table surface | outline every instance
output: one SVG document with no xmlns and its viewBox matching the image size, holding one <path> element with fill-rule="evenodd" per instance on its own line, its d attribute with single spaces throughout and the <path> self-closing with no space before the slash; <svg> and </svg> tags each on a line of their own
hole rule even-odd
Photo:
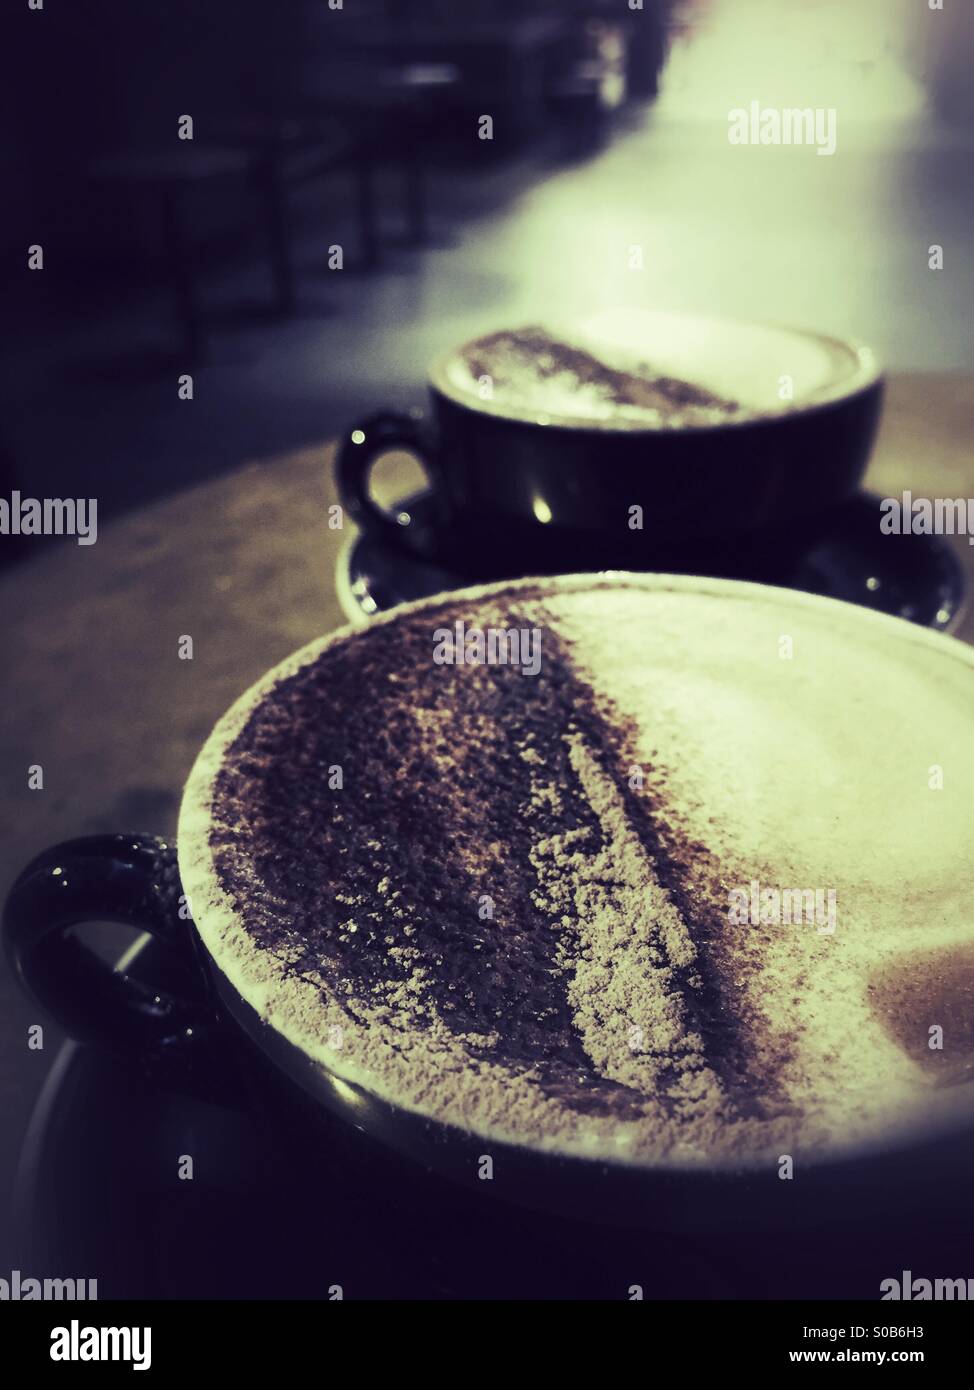
<svg viewBox="0 0 974 1390">
<path fill-rule="evenodd" d="M 182 785 L 196 753 L 218 717 L 249 684 L 295 649 L 344 622 L 334 588 L 335 563 L 349 531 L 328 529 L 328 506 L 337 500 L 332 479 L 333 446 L 321 446 L 248 465 L 103 526 L 95 546 L 80 547 L 70 539 L 0 576 L 0 597 L 7 626 L 8 668 L 0 743 L 3 771 L 0 892 L 32 854 L 64 838 L 119 829 L 173 833 Z M 891 378 L 881 434 L 865 485 L 883 495 L 898 496 L 908 488 L 915 497 L 974 497 L 974 375 L 908 374 Z M 56 1031 L 48 1027 L 44 1052 L 27 1050 L 27 1025 L 40 1021 L 3 966 L 0 985 L 0 1190 L 5 1192 L 29 1110 L 55 1052 Z M 974 592 L 974 547 L 957 536 L 951 539 Z M 974 643 L 974 602 L 955 633 Z M 391 492 L 404 487 L 404 460 L 385 475 Z M 27 767 L 42 764 L 44 790 L 28 790 Z M 177 649 L 183 635 L 193 637 L 193 660 L 180 660 Z"/>
</svg>

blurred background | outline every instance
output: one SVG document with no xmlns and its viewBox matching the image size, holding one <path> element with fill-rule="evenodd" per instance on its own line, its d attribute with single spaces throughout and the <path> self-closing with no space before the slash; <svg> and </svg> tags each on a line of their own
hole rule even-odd
<svg viewBox="0 0 974 1390">
<path fill-rule="evenodd" d="M 491 326 L 622 303 L 762 318 L 866 337 L 894 368 L 958 369 L 972 364 L 974 5 L 900 0 L 471 0 L 173 0 L 163 4 L 81 0 L 11 16 L 3 153 L 4 407 L 0 421 L 3 486 L 39 496 L 98 496 L 100 519 L 237 465 L 330 438 L 365 409 L 421 403 L 426 363 L 437 351 Z M 831 158 L 807 149 L 729 145 L 728 111 L 751 104 L 836 108 L 839 145 Z M 944 246 L 944 272 L 928 270 L 928 247 Z M 43 246 L 43 271 L 27 269 L 28 247 Z M 179 400 L 178 378 L 193 375 L 193 401 Z"/>
</svg>

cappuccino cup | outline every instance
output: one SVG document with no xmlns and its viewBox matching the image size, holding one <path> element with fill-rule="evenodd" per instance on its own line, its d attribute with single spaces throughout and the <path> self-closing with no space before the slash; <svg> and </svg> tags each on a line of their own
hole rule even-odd
<svg viewBox="0 0 974 1390">
<path fill-rule="evenodd" d="M 75 1036 L 191 1078 L 215 1048 L 254 1056 L 285 1109 L 308 1116 L 310 1146 L 319 1109 L 477 1193 L 613 1223 L 701 1229 L 842 1226 L 870 1211 L 879 1222 L 901 1221 L 905 1203 L 946 1201 L 967 1185 L 974 1118 L 969 829 L 974 812 L 973 651 L 954 640 L 845 603 L 737 581 L 622 573 L 537 578 L 436 596 L 318 640 L 263 677 L 219 722 L 201 750 L 182 797 L 178 849 L 141 835 L 100 836 L 59 845 L 29 863 L 11 890 L 3 921 L 7 948 L 23 986 Z M 168 977 L 137 981 L 89 952 L 72 927 L 115 919 L 152 934 L 174 963 Z M 782 1199 L 781 1155 L 795 1163 L 801 1200 Z M 480 1185 L 477 1162 L 487 1153 L 504 1180 Z M 935 787 L 930 766 L 939 751 L 949 765 L 946 786 Z"/>
<path fill-rule="evenodd" d="M 739 567 L 742 535 L 767 554 L 773 577 L 776 555 L 814 537 L 823 520 L 858 492 L 880 418 L 883 382 L 870 349 L 818 333 L 756 324 L 620 309 L 568 324 L 497 331 L 445 353 L 430 371 L 431 418 L 385 411 L 357 424 L 343 438 L 335 464 L 340 495 L 353 520 L 403 554 L 483 578 L 608 567 L 765 576 Z M 393 449 L 416 455 L 430 478 L 432 507 L 424 524 L 385 512 L 370 495 L 370 469 L 377 458 Z"/>
</svg>

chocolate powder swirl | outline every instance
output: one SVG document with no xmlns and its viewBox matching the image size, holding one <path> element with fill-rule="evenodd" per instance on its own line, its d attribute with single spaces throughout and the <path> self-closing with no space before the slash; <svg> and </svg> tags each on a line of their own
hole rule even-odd
<svg viewBox="0 0 974 1390">
<path fill-rule="evenodd" d="M 508 402 L 522 409 L 563 411 L 584 418 L 590 414 L 610 416 L 617 411 L 642 413 L 650 418 L 686 426 L 708 424 L 743 414 L 741 405 L 697 384 L 658 372 L 645 363 L 639 373 L 608 366 L 585 348 L 555 338 L 541 326 L 512 331 L 501 331 L 480 339 L 465 351 L 465 364 L 473 380 L 491 379 L 498 403 Z"/>
<path fill-rule="evenodd" d="M 677 1117 L 706 1095 L 729 1115 L 760 1114 L 774 1098 L 776 1077 L 752 1045 L 760 1020 L 740 1009 L 740 962 L 730 971 L 724 924 L 698 888 L 710 875 L 717 903 L 718 876 L 702 847 L 682 838 L 657 778 L 652 792 L 628 785 L 627 727 L 575 670 L 569 649 L 550 625 L 543 626 L 541 670 L 533 677 L 510 665 L 435 665 L 433 630 L 462 616 L 447 606 L 367 631 L 286 679 L 255 711 L 229 751 L 215 788 L 211 838 L 218 875 L 257 947 L 287 961 L 289 971 L 324 981 L 354 1015 L 356 1003 L 407 1002 L 413 1028 L 443 1019 L 471 1056 L 487 1056 L 518 1073 L 530 1072 L 546 1094 L 581 1112 L 630 1119 L 641 1113 L 648 1097 Z M 544 608 L 523 592 L 515 609 L 479 606 L 467 624 L 522 629 L 538 628 Z M 618 1004 L 608 1005 L 602 976 L 619 969 Z M 639 1029 L 638 1046 L 626 1038 L 627 1028 Z"/>
</svg>

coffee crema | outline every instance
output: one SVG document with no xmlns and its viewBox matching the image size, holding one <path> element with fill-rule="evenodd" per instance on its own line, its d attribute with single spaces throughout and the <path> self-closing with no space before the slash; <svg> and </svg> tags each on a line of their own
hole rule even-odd
<svg viewBox="0 0 974 1390">
<path fill-rule="evenodd" d="M 969 1122 L 974 1106 L 974 1045 L 966 1006 L 974 948 L 974 870 L 967 850 L 974 803 L 970 702 L 974 665 L 961 646 L 833 602 L 718 581 L 611 577 L 522 582 L 426 602 L 301 652 L 242 699 L 217 727 L 190 778 L 180 823 L 180 865 L 202 939 L 222 971 L 262 1017 L 315 1060 L 392 1103 L 478 1135 L 546 1150 L 638 1163 L 741 1165 L 862 1148 Z M 434 663 L 435 633 L 459 622 L 468 630 L 541 632 L 540 670 L 529 680 L 511 663 Z M 745 921 L 732 904 L 760 884 L 763 892 L 832 893 L 834 928 L 766 913 Z"/>
<path fill-rule="evenodd" d="M 615 310 L 563 325 L 535 326 L 499 331 L 477 339 L 441 362 L 434 372 L 434 382 L 450 394 L 502 415 L 594 428 L 697 429 L 757 420 L 805 407 L 840 390 L 872 362 L 865 353 L 825 336 L 768 326 L 633 310 Z"/>
</svg>

